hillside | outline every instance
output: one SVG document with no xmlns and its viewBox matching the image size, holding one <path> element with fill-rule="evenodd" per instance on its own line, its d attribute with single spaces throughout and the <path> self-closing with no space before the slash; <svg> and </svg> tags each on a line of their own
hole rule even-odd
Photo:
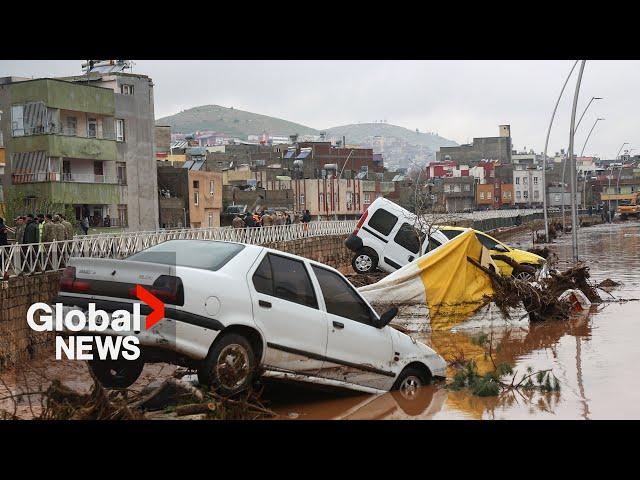
<svg viewBox="0 0 640 480">
<path fill-rule="evenodd" d="M 289 135 L 293 134 L 306 135 L 319 135 L 318 131 L 312 128 L 292 122 L 273 117 L 215 105 L 206 105 L 188 109 L 173 115 L 157 119 L 155 124 L 162 125 L 170 125 L 174 133 L 192 133 L 196 131 L 211 130 L 246 139 L 248 135 L 253 135 L 267 132 L 273 135 Z"/>
<path fill-rule="evenodd" d="M 339 138 L 345 135 L 347 144 L 370 144 L 373 136 L 382 136 L 386 138 L 394 137 L 409 144 L 422 146 L 432 151 L 436 151 L 442 146 L 456 146 L 457 143 L 435 134 L 422 132 L 418 133 L 414 130 L 410 130 L 406 128 L 394 125 L 383 123 L 363 123 L 359 124 L 353 124 L 329 128 L 325 130 L 328 137 Z"/>
</svg>

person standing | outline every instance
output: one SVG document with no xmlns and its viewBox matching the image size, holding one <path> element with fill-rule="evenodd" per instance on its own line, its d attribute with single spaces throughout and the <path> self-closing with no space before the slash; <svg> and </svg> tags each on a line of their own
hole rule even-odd
<svg viewBox="0 0 640 480">
<path fill-rule="evenodd" d="M 290 214 L 287 211 L 285 214 L 285 225 L 291 225 L 291 223 L 292 223 Z"/>
<path fill-rule="evenodd" d="M 310 211 L 307 209 L 308 210 L 304 210 L 302 221 L 304 223 L 308 223 L 312 220 L 311 219 Z"/>
<path fill-rule="evenodd" d="M 244 219 L 245 226 L 248 228 L 252 228 L 256 226 L 255 221 L 253 215 L 249 212 L 247 212 Z"/>
<path fill-rule="evenodd" d="M 4 218 L 0 217 L 0 246 L 3 246 L 8 245 L 7 232 L 8 232 L 7 227 L 4 221 Z"/>
<path fill-rule="evenodd" d="M 46 214 L 43 225 L 41 243 L 49 243 L 54 241 L 56 237 L 56 232 L 55 234 L 56 229 L 53 223 L 53 218 L 51 214 Z"/>
<path fill-rule="evenodd" d="M 283 221 L 282 216 L 280 212 L 277 212 L 274 219 L 274 225 L 278 226 L 283 224 Z"/>
<path fill-rule="evenodd" d="M 65 227 L 61 222 L 60 214 L 56 214 L 52 216 L 52 221 L 54 229 L 54 240 L 60 242 L 66 240 L 67 233 Z"/>
<path fill-rule="evenodd" d="M 25 227 L 23 234 L 23 244 L 33 244 L 39 242 L 39 230 L 38 223 L 32 214 L 28 214 L 26 218 L 26 222 Z"/>
<path fill-rule="evenodd" d="M 242 219 L 238 214 L 236 214 L 232 221 L 232 227 L 235 229 L 245 228 L 246 226 L 245 222 Z"/>
<path fill-rule="evenodd" d="M 15 236 L 16 244 L 19 244 L 24 243 L 24 235 L 26 218 L 23 216 L 18 216 L 15 220 L 14 224 L 15 222 L 16 229 Z"/>
<path fill-rule="evenodd" d="M 87 217 L 85 216 L 83 216 L 81 223 L 81 228 L 83 232 L 84 235 L 88 235 L 89 225 L 89 221 Z"/>
<path fill-rule="evenodd" d="M 38 214 L 37 216 L 38 228 L 38 242 L 41 243 L 43 242 L 44 229 L 45 219 L 45 215 L 43 214 Z"/>
<path fill-rule="evenodd" d="M 61 224 L 64 226 L 65 232 L 65 240 L 72 240 L 74 235 L 73 234 L 73 227 L 72 225 L 66 218 L 63 214 L 58 214 L 61 220 Z"/>
<path fill-rule="evenodd" d="M 272 216 L 267 212 L 262 216 L 262 226 L 265 227 L 269 227 L 274 225 L 274 220 Z"/>
</svg>

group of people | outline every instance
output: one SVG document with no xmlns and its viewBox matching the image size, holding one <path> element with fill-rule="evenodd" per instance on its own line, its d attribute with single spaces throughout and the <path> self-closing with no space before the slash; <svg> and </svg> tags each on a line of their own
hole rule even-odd
<svg viewBox="0 0 640 480">
<path fill-rule="evenodd" d="M 311 216 L 309 210 L 305 210 L 301 215 L 295 213 L 291 215 L 287 212 L 276 212 L 272 214 L 268 212 L 254 212 L 256 213 L 247 212 L 243 217 L 239 214 L 236 215 L 232 221 L 233 228 L 244 228 L 267 227 L 277 225 L 287 225 L 299 223 L 309 223 L 311 220 Z"/>
<path fill-rule="evenodd" d="M 7 235 L 10 230 L 15 233 L 15 244 L 25 244 L 46 243 L 56 241 L 72 240 L 74 233 L 73 225 L 66 218 L 64 214 L 58 213 L 56 214 L 39 214 L 35 216 L 32 214 L 22 215 L 15 218 L 14 223 L 15 227 L 11 229 L 5 225 L 4 219 L 0 218 L 0 246 L 9 244 Z"/>
</svg>

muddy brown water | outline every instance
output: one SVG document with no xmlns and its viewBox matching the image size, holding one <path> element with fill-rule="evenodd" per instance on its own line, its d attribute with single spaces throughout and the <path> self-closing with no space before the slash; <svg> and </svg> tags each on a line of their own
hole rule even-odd
<svg viewBox="0 0 640 480">
<path fill-rule="evenodd" d="M 637 372 L 637 363 L 640 358 L 640 302 L 633 299 L 640 299 L 640 223 L 627 222 L 589 227 L 579 230 L 579 257 L 590 265 L 591 279 L 598 283 L 607 278 L 623 283 L 609 294 L 601 292 L 604 299 L 620 301 L 593 306 L 591 310 L 566 321 L 531 324 L 526 320 L 498 320 L 474 322 L 471 327 L 445 332 L 416 334 L 417 338 L 442 350 L 456 351 L 470 357 L 477 356 L 479 348 L 470 341 L 481 332 L 492 336 L 502 345 L 495 361 L 509 363 L 516 371 L 523 372 L 530 366 L 534 370 L 550 369 L 560 382 L 560 392 L 524 394 L 510 393 L 495 397 L 477 397 L 466 391 L 453 391 L 441 385 L 431 385 L 422 389 L 417 400 L 409 402 L 396 392 L 379 395 L 337 395 L 325 393 L 314 393 L 293 389 L 273 392 L 271 406 L 282 418 L 295 419 L 617 419 L 640 418 L 640 376 Z M 568 265 L 572 255 L 570 234 L 551 244 L 560 258 L 560 267 Z M 531 248 L 530 234 L 522 234 L 506 242 L 517 248 Z"/>
<path fill-rule="evenodd" d="M 494 318 L 477 320 L 469 326 L 451 331 L 415 334 L 416 338 L 432 346 L 446 358 L 453 354 L 479 358 L 483 351 L 470 340 L 481 332 L 490 335 L 502 345 L 495 361 L 509 363 L 516 371 L 523 372 L 530 366 L 535 370 L 550 368 L 561 384 L 561 391 L 547 394 L 508 394 L 497 397 L 476 397 L 465 391 L 452 391 L 441 383 L 422 388 L 414 401 L 408 401 L 398 392 L 375 395 L 315 391 L 305 386 L 267 384 L 263 396 L 266 405 L 277 413 L 280 419 L 615 419 L 640 418 L 640 379 L 636 365 L 640 356 L 637 344 L 640 337 L 640 300 L 640 275 L 640 223 L 629 222 L 585 228 L 579 231 L 580 257 L 590 265 L 592 278 L 597 283 L 608 278 L 623 283 L 611 291 L 612 297 L 602 291 L 603 298 L 623 300 L 594 306 L 591 310 L 566 321 L 529 324 L 528 320 Z M 91 381 L 84 363 L 46 359 L 33 363 L 24 373 L 33 392 L 40 382 L 35 371 L 45 369 L 49 377 L 59 377 L 72 388 L 88 391 Z M 141 378 L 134 386 L 135 391 L 155 379 L 171 375 L 175 367 L 163 364 L 147 365 Z M 571 237 L 566 236 L 555 241 L 552 245 L 563 263 L 571 259 Z M 22 398 L 17 409 L 18 416 L 28 418 L 38 414 L 39 406 L 35 397 L 31 406 L 27 398 Z M 0 377 L 11 389 L 22 382 L 23 372 L 7 372 Z M 515 247 L 527 249 L 532 245 L 530 235 L 522 234 L 507 242 Z M 0 407 L 8 408 L 6 400 L 0 402 Z"/>
</svg>

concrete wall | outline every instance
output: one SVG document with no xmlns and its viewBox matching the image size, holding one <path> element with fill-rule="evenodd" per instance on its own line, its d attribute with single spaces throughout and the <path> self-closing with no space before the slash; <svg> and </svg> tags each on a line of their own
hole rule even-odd
<svg viewBox="0 0 640 480">
<path fill-rule="evenodd" d="M 52 272 L 44 274 L 13 278 L 7 281 L 0 282 L 0 371 L 5 368 L 14 366 L 37 357 L 52 350 L 54 334 L 34 331 L 27 325 L 26 318 L 27 310 L 35 302 L 51 302 L 57 293 L 60 272 Z"/>
</svg>

